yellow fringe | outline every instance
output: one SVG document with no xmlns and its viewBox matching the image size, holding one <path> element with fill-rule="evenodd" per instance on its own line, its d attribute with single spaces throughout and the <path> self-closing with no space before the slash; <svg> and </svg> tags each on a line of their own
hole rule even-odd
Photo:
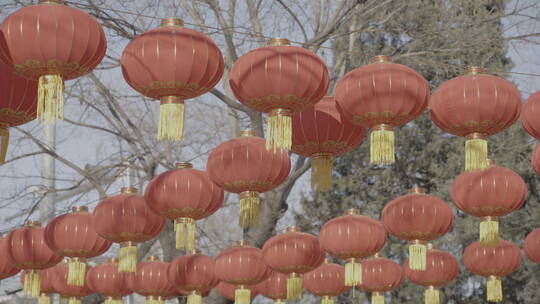
<svg viewBox="0 0 540 304">
<path fill-rule="evenodd" d="M 290 116 L 278 113 L 276 114 L 272 114 L 268 119 L 268 137 L 266 140 L 266 151 L 280 151 L 284 149 L 290 150 L 292 143 L 292 121 Z"/>
<path fill-rule="evenodd" d="M 40 284 L 41 280 L 40 271 L 38 270 L 31 270 L 25 274 L 24 279 L 23 289 L 26 295 L 34 297 L 39 297 L 41 292 L 40 288 Z"/>
<path fill-rule="evenodd" d="M 323 296 L 321 302 L 321 304 L 334 304 L 334 297 L 330 296 Z"/>
<path fill-rule="evenodd" d="M 440 302 L 439 289 L 429 288 L 425 290 L 424 294 L 425 304 L 439 304 Z"/>
<path fill-rule="evenodd" d="M 327 156 L 317 157 L 312 158 L 312 163 L 311 161 L 312 166 L 311 181 L 312 186 L 315 190 L 323 192 L 330 190 L 332 183 L 332 175 L 333 161 L 331 157 Z"/>
<path fill-rule="evenodd" d="M 290 300 L 298 300 L 302 298 L 302 277 L 298 276 L 293 276 L 295 277 L 291 277 L 287 278 L 287 299 Z"/>
<path fill-rule="evenodd" d="M 110 298 L 110 297 L 105 300 L 104 304 L 123 304 L 123 300 L 122 299 Z"/>
<path fill-rule="evenodd" d="M 84 286 L 85 282 L 86 272 L 86 264 L 87 263 L 76 260 L 71 259 L 68 263 L 68 267 L 67 284 L 73 286 Z"/>
<path fill-rule="evenodd" d="M 40 122 L 43 124 L 55 123 L 58 118 L 63 120 L 64 116 L 64 95 L 63 97 L 64 84 L 60 75 L 54 74 L 56 75 L 45 75 L 39 77 L 38 86 L 37 109 L 37 116 Z"/>
<path fill-rule="evenodd" d="M 487 282 L 487 301 L 492 302 L 501 302 L 503 299 L 502 283 L 500 279 L 494 277 L 490 277 Z"/>
<path fill-rule="evenodd" d="M 383 293 L 375 292 L 373 292 L 371 298 L 371 304 L 384 304 L 385 302 L 385 298 Z"/>
<path fill-rule="evenodd" d="M 137 259 L 138 255 L 138 249 L 137 245 L 132 245 L 134 246 L 121 246 L 119 250 L 119 258 L 118 271 L 121 272 L 136 272 Z"/>
<path fill-rule="evenodd" d="M 244 228 L 244 229 L 252 226 L 256 226 L 259 224 L 260 204 L 260 198 L 256 195 L 254 196 L 250 196 L 242 197 L 241 195 L 240 202 L 240 214 L 239 223 L 240 227 Z"/>
<path fill-rule="evenodd" d="M 175 220 L 174 229 L 176 233 L 176 248 L 179 250 L 183 250 L 190 251 L 195 250 L 195 237 L 196 231 L 195 220 L 191 218 L 179 218 Z"/>
<path fill-rule="evenodd" d="M 43 294 L 38 297 L 38 304 L 51 304 L 51 297 L 49 295 Z"/>
<path fill-rule="evenodd" d="M 202 296 L 198 294 L 189 294 L 187 298 L 187 304 L 202 304 Z"/>
<path fill-rule="evenodd" d="M 163 304 L 164 302 L 162 298 L 160 297 L 154 297 L 150 296 L 145 298 L 145 304 Z"/>
<path fill-rule="evenodd" d="M 474 138 L 472 139 L 467 139 L 465 145 L 465 170 L 468 171 L 488 168 L 488 147 L 487 140 L 479 138 Z"/>
<path fill-rule="evenodd" d="M 276 304 L 286 304 L 286 301 L 285 301 L 281 299 L 277 299 L 276 301 L 275 299 L 273 303 Z"/>
<path fill-rule="evenodd" d="M 2 164 L 5 162 L 7 154 L 7 151 L 9 143 L 9 129 L 5 128 L 0 128 L 0 137 L 2 138 L 0 142 L 0 164 Z"/>
<path fill-rule="evenodd" d="M 480 243 L 481 247 L 497 247 L 499 243 L 499 225 L 498 221 L 485 220 L 480 222 Z"/>
<path fill-rule="evenodd" d="M 374 130 L 371 132 L 370 145 L 370 163 L 376 165 L 387 165 L 395 163 L 394 138 L 394 132 L 391 130 Z"/>
<path fill-rule="evenodd" d="M 350 261 L 352 262 L 347 262 L 345 265 L 345 285 L 348 286 L 355 286 L 362 283 L 362 268 L 361 263 L 359 263 L 355 261 Z"/>
<path fill-rule="evenodd" d="M 82 303 L 80 299 L 75 297 L 70 297 L 68 301 L 68 304 L 80 304 Z"/>
<path fill-rule="evenodd" d="M 409 266 L 411 270 L 417 270 L 422 271 L 426 270 L 427 258 L 427 247 L 423 244 L 410 244 L 409 247 Z"/>
<path fill-rule="evenodd" d="M 251 300 L 251 293 L 250 289 L 246 289 L 242 287 L 240 287 L 235 290 L 235 304 L 250 304 Z"/>
<path fill-rule="evenodd" d="M 158 129 L 158 140 L 164 140 L 181 141 L 183 138 L 184 130 L 184 103 L 166 103 L 160 105 L 160 117 Z"/>
</svg>

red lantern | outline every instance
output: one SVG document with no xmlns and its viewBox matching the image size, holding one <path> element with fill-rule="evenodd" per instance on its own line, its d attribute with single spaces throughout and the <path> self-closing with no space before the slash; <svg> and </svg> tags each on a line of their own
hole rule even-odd
<svg viewBox="0 0 540 304">
<path fill-rule="evenodd" d="M 345 267 L 345 286 L 356 286 L 362 282 L 362 272 L 360 260 L 373 255 L 379 251 L 384 247 L 387 237 L 386 231 L 383 225 L 378 221 L 366 216 L 360 215 L 358 209 L 349 209 L 346 215 L 335 218 L 325 223 L 321 229 L 319 239 L 324 250 L 329 253 L 338 258 L 347 260 Z"/>
<path fill-rule="evenodd" d="M 90 72 L 100 63 L 105 54 L 107 45 L 105 34 L 100 24 L 90 15 L 76 8 L 63 5 L 61 0 L 40 0 L 38 5 L 25 6 L 6 18 L 3 23 L 1 29 L 4 33 L 7 47 L 3 51 L 6 55 L 10 65 L 13 65 L 17 74 L 26 78 L 39 81 L 37 93 L 37 114 L 41 122 L 48 123 L 54 122 L 58 118 L 63 118 L 63 98 L 64 81 L 74 79 Z"/>
<path fill-rule="evenodd" d="M 215 275 L 219 280 L 236 286 L 235 299 L 235 304 L 250 304 L 252 296 L 248 286 L 253 286 L 258 284 L 268 278 L 271 272 L 263 260 L 260 249 L 249 245 L 248 241 L 240 241 L 236 247 L 230 248 L 223 251 L 216 257 L 215 264 Z"/>
<path fill-rule="evenodd" d="M 36 118 L 37 86 L 37 81 L 29 80 L 15 74 L 9 66 L 0 62 L 0 83 L 4 84 L 0 90 L 0 136 L 2 139 L 0 146 L 0 164 L 5 161 L 9 140 L 9 128 L 27 123 Z M 2 51 L 0 44 L 0 52 Z"/>
<path fill-rule="evenodd" d="M 8 245 L 8 258 L 13 261 L 15 267 L 28 271 L 23 284 L 23 290 L 29 295 L 36 297 L 40 296 L 41 275 L 40 274 L 41 270 L 52 267 L 62 261 L 62 257 L 54 252 L 45 242 L 45 234 L 40 222 L 30 221 L 23 227 L 15 230 L 9 233 L 7 237 Z"/>
<path fill-rule="evenodd" d="M 346 120 L 338 109 L 334 97 L 327 96 L 313 106 L 307 108 L 300 112 L 293 114 L 292 119 L 292 144 L 291 151 L 299 155 L 311 158 L 312 166 L 312 172 L 311 181 L 314 188 L 320 191 L 327 191 L 331 187 L 332 177 L 332 158 L 341 155 L 354 149 L 362 142 L 365 136 L 365 129 Z"/>
<path fill-rule="evenodd" d="M 363 261 L 362 264 L 363 279 L 362 284 L 358 285 L 361 289 L 372 293 L 371 300 L 371 304 L 384 304 L 385 300 L 384 293 L 398 288 L 402 283 L 404 278 L 403 271 L 400 265 L 391 260 L 375 255 L 374 257 Z"/>
<path fill-rule="evenodd" d="M 0 234 L 0 255 L 3 259 L 0 259 L 0 280 L 2 280 L 13 276 L 19 273 L 20 269 L 14 266 L 15 262 L 10 258 L 10 244 L 7 238 Z"/>
<path fill-rule="evenodd" d="M 465 172 L 459 175 L 455 180 L 451 189 L 451 194 L 452 200 L 457 208 L 470 215 L 481 218 L 480 229 L 480 241 L 482 246 L 497 246 L 499 238 L 499 227 L 497 217 L 506 215 L 520 208 L 523 204 L 527 195 L 527 186 L 521 177 L 511 169 L 495 166 L 491 160 L 491 165 L 487 169 Z"/>
<path fill-rule="evenodd" d="M 285 304 L 287 297 L 287 275 L 278 272 L 272 271 L 271 275 L 267 279 L 261 283 L 256 287 L 260 294 L 275 301 L 274 304 Z"/>
<path fill-rule="evenodd" d="M 528 234 L 524 241 L 523 247 L 526 255 L 528 259 L 535 263 L 540 264 L 540 228 L 537 228 Z"/>
<path fill-rule="evenodd" d="M 540 125 L 538 121 L 538 118 L 540 114 L 540 90 L 530 96 L 522 106 L 521 111 L 521 117 L 520 115 L 522 127 L 532 136 L 540 140 Z"/>
<path fill-rule="evenodd" d="M 274 153 L 266 150 L 264 145 L 264 138 L 256 137 L 253 131 L 243 131 L 240 137 L 225 142 L 216 147 L 211 153 L 208 158 L 207 167 L 209 174 L 213 181 L 228 191 L 240 194 L 240 225 L 243 229 L 259 223 L 259 207 L 260 203 L 258 194 L 270 191 L 283 183 L 286 179 L 290 171 L 290 160 L 287 152 L 283 151 Z"/>
<path fill-rule="evenodd" d="M 158 136 L 159 140 L 182 140 L 184 125 L 184 100 L 194 98 L 211 90 L 221 79 L 224 69 L 224 63 L 222 55 L 216 44 L 207 36 L 199 32 L 183 27 L 183 21 L 176 18 L 167 18 L 162 20 L 161 27 L 143 33 L 134 38 L 124 49 L 121 60 L 122 71 L 125 79 L 129 85 L 142 94 L 153 99 L 159 99 L 161 103 Z"/>
<path fill-rule="evenodd" d="M 322 298 L 321 304 L 334 304 L 334 297 L 338 296 L 348 291 L 348 287 L 344 285 L 345 279 L 345 270 L 343 266 L 332 263 L 328 260 L 324 260 L 326 261 L 316 269 L 304 275 L 304 285 L 307 290 L 313 294 Z"/>
<path fill-rule="evenodd" d="M 105 299 L 105 304 L 123 304 L 122 297 L 126 296 L 132 293 L 127 280 L 127 274 L 119 271 L 119 260 L 114 258 L 105 263 L 92 268 L 87 272 L 86 282 L 90 290 L 94 293 L 102 295 Z"/>
<path fill-rule="evenodd" d="M 533 168 L 538 175 L 540 175 L 540 143 L 538 143 L 533 151 L 531 159 L 531 163 Z"/>
<path fill-rule="evenodd" d="M 455 280 L 459 272 L 459 265 L 454 256 L 449 253 L 440 250 L 434 249 L 430 242 L 428 245 L 426 271 L 414 271 L 410 269 L 408 261 L 404 263 L 403 267 L 406 277 L 414 284 L 426 287 L 425 294 L 425 304 L 439 304 L 440 302 L 439 288 Z"/>
<path fill-rule="evenodd" d="M 463 256 L 463 261 L 467 269 L 473 273 L 487 278 L 487 301 L 492 302 L 499 302 L 503 300 L 502 285 L 501 278 L 510 274 L 518 269 L 521 263 L 521 256 L 519 248 L 511 242 L 501 240 L 497 247 L 482 247 L 479 242 L 474 242 L 465 249 Z"/>
<path fill-rule="evenodd" d="M 396 198 L 392 201 L 383 209 L 381 218 L 384 225 L 388 232 L 399 238 L 410 242 L 409 251 L 410 268 L 413 270 L 426 270 L 426 242 L 439 238 L 450 230 L 453 223 L 453 217 L 452 208 L 445 202 L 437 197 L 426 194 L 423 188 L 416 187 L 411 190 L 410 194 Z"/>
<path fill-rule="evenodd" d="M 230 88 L 241 103 L 258 112 L 269 113 L 267 137 L 266 146 L 267 150 L 286 149 L 291 149 L 291 115 L 302 110 L 310 105 L 318 102 L 326 94 L 329 83 L 329 77 L 326 65 L 320 57 L 306 49 L 289 45 L 290 41 L 286 39 L 276 38 L 270 40 L 269 45 L 255 49 L 240 57 L 230 70 Z"/>
<path fill-rule="evenodd" d="M 124 187 L 121 194 L 107 198 L 98 204 L 93 212 L 93 224 L 98 234 L 102 237 L 110 241 L 115 242 L 120 244 L 119 257 L 119 271 L 124 272 L 135 272 L 137 261 L 137 244 L 151 239 L 158 236 L 165 224 L 165 220 L 149 208 L 143 196 L 138 195 L 138 189 L 130 187 Z"/>
<path fill-rule="evenodd" d="M 145 194 L 145 198 L 150 208 L 160 215 L 166 218 L 174 221 L 174 228 L 176 232 L 176 248 L 181 250 L 185 249 L 190 251 L 195 249 L 195 221 L 208 217 L 214 213 L 221 207 L 224 197 L 224 191 L 212 181 L 206 172 L 194 169 L 192 169 L 192 165 L 188 163 L 176 163 L 176 169 L 168 171 L 157 176 L 152 179 L 146 188 Z"/>
<path fill-rule="evenodd" d="M 175 259 L 170 263 L 167 274 L 169 282 L 177 288 L 175 289 L 182 291 L 188 298 L 188 303 L 193 304 L 202 304 L 202 297 L 219 283 L 219 279 L 215 275 L 215 261 L 210 257 L 200 254 L 200 251 L 196 250 L 190 255 L 181 256 Z"/>
<path fill-rule="evenodd" d="M 453 135 L 466 137 L 465 150 L 465 171 L 488 168 L 487 157 L 487 137 L 501 132 L 511 126 L 519 118 L 521 107 L 521 98 L 518 90 L 513 84 L 505 79 L 483 73 L 483 69 L 478 67 L 468 67 L 466 75 L 454 78 L 441 84 L 431 97 L 429 104 L 431 119 L 441 129 Z"/>
<path fill-rule="evenodd" d="M 271 238 L 265 242 L 262 251 L 264 260 L 269 267 L 278 272 L 289 275 L 287 281 L 287 299 L 300 299 L 302 294 L 302 274 L 312 271 L 322 264 L 325 254 L 321 246 L 317 237 L 308 233 L 301 232 L 299 228 L 295 227 L 288 227 L 286 232 Z"/>
<path fill-rule="evenodd" d="M 68 284 L 69 270 L 69 263 L 63 262 L 52 268 L 53 273 L 52 278 L 52 284 L 55 291 L 62 297 L 68 299 L 68 304 L 80 304 L 82 303 L 81 299 L 93 293 L 86 284 L 80 286 L 70 285 Z M 88 269 L 90 272 L 91 268 Z"/>
<path fill-rule="evenodd" d="M 174 285 L 167 279 L 167 271 L 170 263 L 160 261 L 156 256 L 150 256 L 147 260 L 138 264 L 136 271 L 131 278 L 131 286 L 133 291 L 142 296 L 146 297 L 145 304 L 163 304 L 165 300 L 174 296 L 178 293 Z"/>
<path fill-rule="evenodd" d="M 38 304 L 51 304 L 52 302 L 51 296 L 56 292 L 52 284 L 52 280 L 54 275 L 54 271 L 55 267 L 51 267 L 43 270 L 40 273 L 41 280 L 40 281 L 40 294 L 38 298 Z M 30 271 L 25 271 L 20 275 L 21 283 L 24 285 L 26 274 Z"/>
<path fill-rule="evenodd" d="M 217 286 L 216 288 L 219 294 L 223 297 L 231 301 L 235 301 L 236 291 L 237 290 L 235 285 L 229 284 L 225 282 L 220 282 Z M 258 295 L 258 291 L 257 286 L 253 285 L 255 286 L 246 286 L 249 290 L 253 298 L 254 298 Z"/>
<path fill-rule="evenodd" d="M 100 255 L 106 252 L 112 244 L 110 241 L 104 239 L 98 235 L 92 222 L 92 216 L 88 211 L 87 206 L 72 207 L 72 212 L 58 216 L 48 223 L 45 229 L 45 241 L 49 247 L 59 254 L 66 257 L 70 257 L 69 263 L 69 271 L 66 284 L 76 286 L 84 286 L 86 274 L 86 259 Z"/>
<path fill-rule="evenodd" d="M 337 84 L 335 90 L 335 96 L 345 118 L 355 124 L 372 129 L 370 151 L 372 164 L 385 165 L 395 163 L 394 142 L 393 128 L 407 124 L 423 113 L 428 103 L 429 93 L 429 84 L 419 73 L 408 67 L 398 64 L 392 63 L 390 58 L 386 56 L 376 56 L 371 59 L 371 64 L 356 69 L 346 74 Z"/>
</svg>

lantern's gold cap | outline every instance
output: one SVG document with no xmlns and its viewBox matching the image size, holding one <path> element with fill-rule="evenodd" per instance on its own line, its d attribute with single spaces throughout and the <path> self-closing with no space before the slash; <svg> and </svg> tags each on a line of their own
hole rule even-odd
<svg viewBox="0 0 540 304">
<path fill-rule="evenodd" d="M 161 26 L 177 26 L 181 27 L 184 26 L 184 23 L 182 19 L 171 17 L 173 18 L 163 18 L 161 24 Z"/>
<path fill-rule="evenodd" d="M 190 251 L 190 254 L 193 255 L 201 254 L 202 252 L 201 250 L 197 248 L 198 249 L 194 249 Z"/>
<path fill-rule="evenodd" d="M 124 194 L 136 194 L 140 191 L 135 187 L 122 187 L 121 189 L 121 193 Z"/>
<path fill-rule="evenodd" d="M 409 190 L 410 194 L 426 194 L 426 189 L 418 186 L 413 187 L 410 191 Z"/>
<path fill-rule="evenodd" d="M 290 46 L 291 44 L 290 40 L 289 40 L 285 38 L 273 38 L 269 40 L 268 45 L 271 46 Z"/>
<path fill-rule="evenodd" d="M 145 260 L 150 261 L 160 261 L 160 260 L 157 256 L 153 255 L 151 255 Z"/>
<path fill-rule="evenodd" d="M 496 164 L 495 160 L 491 159 L 487 159 L 488 166 L 495 166 Z"/>
<path fill-rule="evenodd" d="M 359 209 L 355 208 L 351 208 L 346 211 L 346 215 L 358 215 L 360 213 Z"/>
<path fill-rule="evenodd" d="M 287 227 L 286 230 L 288 232 L 301 232 L 301 229 L 299 227 L 295 226 L 289 226 L 291 227 Z"/>
<path fill-rule="evenodd" d="M 240 137 L 251 137 L 256 136 L 256 132 L 253 130 L 243 130 L 241 131 L 240 132 Z"/>
<path fill-rule="evenodd" d="M 387 63 L 392 62 L 392 61 L 391 57 L 383 55 L 376 55 L 378 56 L 373 56 L 370 60 L 370 62 L 371 64 L 376 63 Z"/>
<path fill-rule="evenodd" d="M 468 75 L 476 75 L 481 74 L 485 72 L 484 68 L 477 66 L 468 66 L 466 67 L 465 68 L 465 74 Z"/>
<path fill-rule="evenodd" d="M 116 264 L 120 261 L 119 260 L 118 258 L 109 258 L 107 261 L 107 263 L 112 264 Z"/>
<path fill-rule="evenodd" d="M 25 227 L 41 227 L 42 225 L 43 224 L 39 221 L 27 221 L 25 225 Z"/>
<path fill-rule="evenodd" d="M 175 167 L 179 169 L 193 168 L 191 167 L 193 167 L 191 163 L 187 162 L 179 162 L 175 164 Z"/>
<path fill-rule="evenodd" d="M 72 207 L 72 212 L 88 212 L 88 207 L 86 206 L 76 206 Z"/>
<path fill-rule="evenodd" d="M 41 4 L 63 4 L 63 1 L 59 0 L 39 0 L 38 3 Z"/>
<path fill-rule="evenodd" d="M 236 246 L 239 247 L 250 246 L 253 244 L 248 240 L 240 240 L 236 242 Z"/>
<path fill-rule="evenodd" d="M 426 244 L 428 250 L 432 250 L 437 248 L 435 246 L 434 244 L 430 242 L 431 243 L 427 243 L 427 246 Z"/>
</svg>

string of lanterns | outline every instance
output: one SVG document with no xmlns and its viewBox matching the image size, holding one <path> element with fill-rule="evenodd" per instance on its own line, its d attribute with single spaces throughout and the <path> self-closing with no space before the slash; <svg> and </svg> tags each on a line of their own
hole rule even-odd
<svg viewBox="0 0 540 304">
<path fill-rule="evenodd" d="M 372 293 L 372 304 L 385 303 L 384 293 L 399 287 L 405 278 L 425 288 L 425 304 L 439 304 L 438 289 L 454 280 L 459 272 L 457 260 L 450 254 L 435 248 L 430 242 L 447 233 L 453 224 L 452 209 L 449 204 L 418 187 L 388 203 L 381 214 L 381 222 L 360 214 L 356 208 L 324 224 L 319 237 L 292 227 L 266 241 L 261 250 L 242 239 L 237 245 L 223 251 L 214 259 L 197 251 L 195 221 L 209 217 L 222 206 L 225 191 L 240 194 L 239 224 L 244 229 L 259 223 L 260 194 L 274 189 L 284 182 L 291 170 L 289 151 L 312 159 L 312 186 L 319 192 L 331 188 L 332 158 L 358 147 L 370 128 L 370 162 L 375 165 L 389 165 L 395 162 L 394 129 L 419 117 L 428 107 L 434 124 L 450 134 L 465 137 L 465 172 L 456 178 L 451 191 L 452 201 L 461 211 L 481 219 L 478 241 L 468 246 L 463 253 L 464 264 L 470 272 L 487 278 L 487 301 L 503 301 L 502 278 L 517 270 L 521 262 L 520 249 L 515 245 L 499 238 L 498 218 L 520 208 L 527 195 L 526 184 L 514 171 L 496 166 L 488 160 L 487 138 L 508 128 L 521 116 L 523 129 L 540 140 L 539 95 L 534 93 L 522 107 L 520 93 L 508 80 L 485 74 L 480 67 L 469 67 L 464 75 L 445 82 L 430 96 L 428 82 L 417 72 L 384 56 L 375 56 L 368 65 L 353 70 L 339 80 L 334 91 L 336 97 L 328 96 L 329 73 L 322 59 L 304 48 L 292 46 L 287 39 L 275 38 L 269 44 L 242 55 L 230 70 L 229 83 L 236 98 L 251 110 L 269 114 L 267 138 L 260 138 L 250 130 L 216 147 L 208 157 L 207 172 L 195 169 L 188 163 L 179 163 L 176 168 L 158 175 L 148 184 L 143 195 L 128 185 L 117 195 L 104 199 L 91 213 L 84 205 L 53 219 L 43 228 L 39 222 L 31 222 L 0 239 L 0 278 L 10 277 L 22 270 L 23 290 L 43 304 L 50 303 L 50 294 L 57 293 L 75 304 L 90 293 L 101 293 L 109 304 L 119 304 L 123 296 L 134 292 L 146 297 L 146 304 L 159 304 L 171 297 L 187 296 L 188 304 L 200 304 L 212 288 L 238 304 L 247 304 L 259 293 L 279 303 L 301 298 L 304 288 L 321 299 L 322 304 L 332 304 L 335 297 L 357 287 Z M 0 80 L 4 85 L 0 93 L 0 161 L 5 159 L 10 128 L 38 118 L 43 123 L 52 123 L 63 116 L 63 90 L 65 81 L 85 75 L 98 65 L 106 51 L 105 34 L 98 22 L 85 12 L 62 4 L 61 0 L 40 0 L 39 4 L 22 8 L 6 18 L 0 28 Z M 184 27 L 180 19 L 166 18 L 158 28 L 143 33 L 132 40 L 122 53 L 121 66 L 125 81 L 141 94 L 160 101 L 159 140 L 181 140 L 184 136 L 184 101 L 207 93 L 220 81 L 224 71 L 224 61 L 220 50 L 208 36 Z M 152 256 L 138 263 L 137 244 L 158 237 L 167 219 L 174 221 L 177 248 L 185 253 L 169 263 Z M 387 232 L 409 243 L 409 258 L 402 266 L 377 254 L 387 242 Z M 540 260 L 540 233 L 538 229 L 527 236 L 524 243 L 526 256 L 537 264 Z M 87 260 L 105 253 L 114 242 L 120 244 L 119 257 L 96 267 L 87 267 Z M 540 148 L 539 144 L 532 156 L 532 166 L 540 175 Z M 326 254 L 345 261 L 345 266 L 333 263 Z"/>
</svg>

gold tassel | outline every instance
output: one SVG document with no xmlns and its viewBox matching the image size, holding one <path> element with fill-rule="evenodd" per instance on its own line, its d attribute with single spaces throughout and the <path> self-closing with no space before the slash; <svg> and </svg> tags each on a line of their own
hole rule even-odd
<svg viewBox="0 0 540 304">
<path fill-rule="evenodd" d="M 244 286 L 239 286 L 235 291 L 235 300 L 234 304 L 250 304 L 251 300 L 251 293 L 250 289 L 244 288 Z"/>
<path fill-rule="evenodd" d="M 409 245 L 409 266 L 411 270 L 417 270 L 422 271 L 426 270 L 427 258 L 427 249 L 426 245 L 419 242 L 420 241 L 415 241 L 415 242 Z"/>
<path fill-rule="evenodd" d="M 290 150 L 292 143 L 292 128 L 291 111 L 286 109 L 276 109 L 271 111 L 271 115 L 268 119 L 268 136 L 266 140 L 266 151 L 280 151 L 284 149 Z"/>
<path fill-rule="evenodd" d="M 164 302 L 164 300 L 160 297 L 149 296 L 145 298 L 145 304 L 163 304 Z"/>
<path fill-rule="evenodd" d="M 41 294 L 38 298 L 38 304 L 51 304 L 51 297 L 49 295 L 45 294 Z"/>
<path fill-rule="evenodd" d="M 118 298 L 108 297 L 107 297 L 104 303 L 105 304 L 123 304 L 123 300 Z"/>
<path fill-rule="evenodd" d="M 132 242 L 126 242 L 121 244 L 119 251 L 119 257 L 118 272 L 136 272 L 137 259 L 138 255 L 138 248 L 136 244 Z"/>
<path fill-rule="evenodd" d="M 250 191 L 247 191 L 240 193 L 240 214 L 239 223 L 240 227 L 244 228 L 244 229 L 252 226 L 256 226 L 259 224 L 260 200 L 258 196 L 258 192 Z"/>
<path fill-rule="evenodd" d="M 276 301 L 275 299 L 273 303 L 276 304 L 287 304 L 285 303 L 287 302 L 282 299 L 277 299 Z"/>
<path fill-rule="evenodd" d="M 195 220 L 191 218 L 176 218 L 175 221 L 174 229 L 176 233 L 176 248 L 179 250 L 184 250 L 191 251 L 195 250 L 195 232 L 196 228 L 195 224 Z"/>
<path fill-rule="evenodd" d="M 160 112 L 160 117 L 158 129 L 158 140 L 165 140 L 180 141 L 183 139 L 184 127 L 184 120 L 185 116 L 184 109 L 184 101 L 176 96 L 166 96 L 161 99 Z"/>
<path fill-rule="evenodd" d="M 475 133 L 472 135 L 467 137 L 465 144 L 465 170 L 468 171 L 488 168 L 488 146 L 487 141 L 484 137 L 477 133 Z"/>
<path fill-rule="evenodd" d="M 384 293 L 377 292 L 373 292 L 371 298 L 371 304 L 384 304 L 385 302 L 385 300 Z"/>
<path fill-rule="evenodd" d="M 202 304 L 202 296 L 200 294 L 196 293 L 192 293 L 188 295 L 187 300 L 187 304 Z"/>
<path fill-rule="evenodd" d="M 0 127 L 0 137 L 2 137 L 0 144 L 0 164 L 2 164 L 5 162 L 7 154 L 7 151 L 9 143 L 9 129 Z"/>
<path fill-rule="evenodd" d="M 86 272 L 86 263 L 83 261 L 77 258 L 73 258 L 68 261 L 68 266 L 67 285 L 76 286 L 84 286 L 85 282 Z"/>
<path fill-rule="evenodd" d="M 376 165 L 387 165 L 395 163 L 394 138 L 394 133 L 390 125 L 379 125 L 379 126 L 375 126 L 371 133 L 370 144 L 370 163 Z"/>
<path fill-rule="evenodd" d="M 24 279 L 23 289 L 27 296 L 37 297 L 40 296 L 41 291 L 40 288 L 40 284 L 41 280 L 40 271 L 38 270 L 31 270 L 25 274 Z"/>
<path fill-rule="evenodd" d="M 80 304 L 82 303 L 80 299 L 75 297 L 70 297 L 68 301 L 68 304 Z"/>
<path fill-rule="evenodd" d="M 313 188 L 318 191 L 325 192 L 331 189 L 332 183 L 332 174 L 333 162 L 332 158 L 328 155 L 320 154 L 322 155 L 316 155 L 312 157 L 312 163 L 311 183 Z"/>
<path fill-rule="evenodd" d="M 330 296 L 323 296 L 321 302 L 321 304 L 334 304 L 334 297 Z"/>
<path fill-rule="evenodd" d="M 302 277 L 295 273 L 292 273 L 287 279 L 287 299 L 290 300 L 298 300 L 302 298 Z"/>
<path fill-rule="evenodd" d="M 494 217 L 484 217 L 480 223 L 480 243 L 481 247 L 497 247 L 499 243 L 499 225 L 497 219 Z"/>
<path fill-rule="evenodd" d="M 362 283 L 362 270 L 361 263 L 358 262 L 354 259 L 350 259 L 345 265 L 345 285 L 348 286 L 355 286 Z"/>
<path fill-rule="evenodd" d="M 58 118 L 63 120 L 64 116 L 64 95 L 63 97 L 64 84 L 60 75 L 57 74 L 53 75 L 45 75 L 39 77 L 38 86 L 37 109 L 37 116 L 40 122 L 43 124 L 55 123 Z"/>
<path fill-rule="evenodd" d="M 501 302 L 503 299 L 502 283 L 500 279 L 494 276 L 490 276 L 488 279 L 487 284 L 487 301 L 492 302 Z"/>
<path fill-rule="evenodd" d="M 424 296 L 425 304 L 439 304 L 440 302 L 439 290 L 432 287 L 429 288 L 424 291 Z"/>
</svg>

